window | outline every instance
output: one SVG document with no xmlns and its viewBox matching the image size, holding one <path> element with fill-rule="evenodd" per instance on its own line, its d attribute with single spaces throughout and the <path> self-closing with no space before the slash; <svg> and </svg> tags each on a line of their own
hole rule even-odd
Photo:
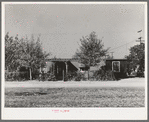
<svg viewBox="0 0 149 122">
<path fill-rule="evenodd" d="M 112 61 L 112 71 L 116 72 L 120 72 L 120 61 Z"/>
</svg>

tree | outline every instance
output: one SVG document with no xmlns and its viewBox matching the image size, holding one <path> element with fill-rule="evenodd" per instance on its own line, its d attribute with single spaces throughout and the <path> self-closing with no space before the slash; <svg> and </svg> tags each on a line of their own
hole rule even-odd
<svg viewBox="0 0 149 122">
<path fill-rule="evenodd" d="M 85 65 L 85 66 L 90 67 L 90 66 L 94 66 L 98 64 L 104 56 L 106 56 L 108 49 L 103 49 L 104 45 L 102 44 L 102 40 L 97 38 L 97 36 L 95 32 L 91 32 L 89 36 L 83 37 L 82 38 L 81 40 L 80 38 L 81 45 L 79 49 L 77 50 L 74 56 L 74 57 L 79 59 L 80 63 L 86 64 Z M 88 76 L 89 74 L 89 69 L 88 71 Z M 89 76 L 88 77 L 89 79 Z"/>
<path fill-rule="evenodd" d="M 17 62 L 17 59 L 19 59 L 21 54 L 20 55 L 21 51 L 20 53 L 19 48 L 20 42 L 18 40 L 18 36 L 17 34 L 14 41 L 13 37 L 9 37 L 9 33 L 7 33 L 5 37 L 5 64 L 7 71 L 9 68 L 9 71 L 17 70 L 17 66 L 19 65 L 19 62 Z"/>
<path fill-rule="evenodd" d="M 143 43 L 139 44 L 141 45 L 136 45 L 130 48 L 130 53 L 127 57 L 126 55 L 127 59 L 131 62 L 128 63 L 132 63 L 131 64 L 129 68 L 129 71 L 131 69 L 135 69 L 138 64 L 139 66 L 139 71 L 142 73 L 144 73 L 145 63 L 145 52 L 144 47 L 145 49 L 145 44 Z"/>
<path fill-rule="evenodd" d="M 106 59 L 113 59 L 113 56 L 108 55 L 107 54 Z"/>
<path fill-rule="evenodd" d="M 51 54 L 44 52 L 46 51 L 43 51 L 40 41 L 40 38 L 38 37 L 36 42 L 35 42 L 33 34 L 29 42 L 28 38 L 26 42 L 23 46 L 24 47 L 23 52 L 24 52 L 22 56 L 21 55 L 21 59 L 23 62 L 22 64 L 29 67 L 30 75 L 30 81 L 32 78 L 32 72 L 33 72 L 38 69 L 45 66 L 46 64 L 45 59 Z"/>
<path fill-rule="evenodd" d="M 40 38 L 38 37 L 36 42 L 35 42 L 33 34 L 31 38 L 32 39 L 25 38 L 27 39 L 23 39 L 23 38 L 19 40 L 17 35 L 14 41 L 13 37 L 9 37 L 9 36 L 8 32 L 5 37 L 5 64 L 7 68 L 11 69 L 11 71 L 15 71 L 19 68 L 18 67 L 26 66 L 24 67 L 29 67 L 30 73 L 30 79 L 32 79 L 32 74 L 36 69 L 37 71 L 40 67 L 44 67 L 46 63 L 45 60 L 50 54 L 45 52 L 42 47 L 41 43 L 40 42 Z"/>
</svg>

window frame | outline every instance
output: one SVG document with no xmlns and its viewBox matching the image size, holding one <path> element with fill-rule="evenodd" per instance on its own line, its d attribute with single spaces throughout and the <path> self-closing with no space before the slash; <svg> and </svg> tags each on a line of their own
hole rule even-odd
<svg viewBox="0 0 149 122">
<path fill-rule="evenodd" d="M 120 72 L 120 61 L 112 61 L 112 70 L 114 72 Z M 113 66 L 115 66 L 113 64 L 116 62 L 118 62 L 119 71 L 115 71 Z"/>
</svg>

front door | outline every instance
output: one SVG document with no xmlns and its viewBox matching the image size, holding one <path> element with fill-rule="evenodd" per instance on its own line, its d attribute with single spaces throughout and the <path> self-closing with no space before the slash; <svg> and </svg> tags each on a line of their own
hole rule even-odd
<svg viewBox="0 0 149 122">
<path fill-rule="evenodd" d="M 63 80 L 64 75 L 65 71 L 65 63 L 63 62 L 57 62 L 56 65 L 56 76 L 57 80 Z"/>
</svg>

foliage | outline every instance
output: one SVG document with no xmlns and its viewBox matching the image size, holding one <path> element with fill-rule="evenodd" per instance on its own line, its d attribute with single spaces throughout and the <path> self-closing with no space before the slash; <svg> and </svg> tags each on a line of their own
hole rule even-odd
<svg viewBox="0 0 149 122">
<path fill-rule="evenodd" d="M 38 80 L 41 81 L 56 81 L 56 76 L 52 73 L 50 71 L 46 73 L 44 73 L 43 71 L 40 73 L 39 74 Z"/>
<path fill-rule="evenodd" d="M 21 45 L 18 43 L 20 43 L 16 35 L 15 39 L 14 41 L 13 37 L 9 37 L 9 33 L 7 33 L 5 37 L 5 64 L 7 71 L 9 68 L 9 71 L 13 71 L 17 70 L 17 68 L 20 64 L 17 59 L 20 59 L 21 53 L 20 48 L 22 48 L 18 45 Z"/>
<path fill-rule="evenodd" d="M 84 76 L 84 74 L 80 72 L 77 72 L 77 75 L 74 79 L 74 81 L 85 81 L 86 79 Z"/>
<path fill-rule="evenodd" d="M 23 81 L 21 80 L 25 81 L 23 80 L 29 80 L 28 77 L 28 73 L 26 72 L 5 72 L 5 77 L 6 81 L 21 81 L 19 80 Z"/>
<path fill-rule="evenodd" d="M 76 51 L 75 55 L 74 56 L 74 57 L 79 59 L 81 63 L 86 64 L 84 65 L 91 67 L 89 66 L 94 66 L 98 63 L 99 63 L 102 57 L 105 56 L 108 50 L 109 49 L 103 49 L 104 45 L 102 44 L 102 40 L 97 38 L 97 36 L 95 32 L 92 32 L 89 36 L 83 37 L 82 38 L 81 40 L 80 38 L 81 44 L 80 49 Z"/>
<path fill-rule="evenodd" d="M 84 82 L 86 80 L 83 73 L 82 73 L 78 71 L 79 72 L 68 72 L 65 76 L 64 80 L 67 81 L 79 81 L 83 80 Z"/>
<path fill-rule="evenodd" d="M 38 80 L 41 81 L 45 81 L 46 77 L 45 73 L 43 71 L 40 73 L 39 74 Z"/>
<path fill-rule="evenodd" d="M 109 70 L 108 71 L 104 69 L 106 68 L 103 67 L 102 68 L 95 72 L 93 76 L 94 76 L 97 81 L 108 81 L 108 80 L 112 81 L 116 80 L 115 76 L 113 71 Z"/>
<path fill-rule="evenodd" d="M 44 73 L 43 71 L 40 73 L 39 74 L 38 80 L 41 81 L 56 81 L 56 78 L 54 74 L 50 72 Z"/>
<path fill-rule="evenodd" d="M 106 59 L 113 59 L 113 56 L 107 55 Z"/>
<path fill-rule="evenodd" d="M 54 74 L 52 73 L 48 73 L 47 76 L 47 80 L 50 81 L 56 81 L 57 80 Z"/>
<path fill-rule="evenodd" d="M 140 70 L 138 70 L 137 75 L 139 77 L 144 77 L 145 74 Z"/>
<path fill-rule="evenodd" d="M 68 81 L 75 80 L 73 79 L 77 76 L 77 72 L 69 72 L 65 75 L 64 80 L 64 81 Z"/>
<path fill-rule="evenodd" d="M 47 53 L 43 51 L 39 36 L 37 39 L 37 41 L 35 41 L 33 34 L 31 38 L 32 39 L 25 38 L 27 39 L 18 39 L 18 35 L 17 35 L 14 40 L 13 37 L 9 37 L 9 33 L 7 33 L 5 37 L 5 65 L 7 70 L 11 71 L 15 71 L 20 68 L 18 67 L 24 66 L 29 67 L 30 71 L 30 79 L 32 79 L 32 77 L 31 73 L 36 72 L 40 67 L 44 67 L 46 65 L 45 60 L 49 55 L 49 52 L 47 55 Z"/>
<path fill-rule="evenodd" d="M 128 69 L 129 71 L 132 70 L 134 71 L 138 64 L 139 66 L 138 73 L 139 75 L 144 73 L 145 67 L 145 52 L 144 47 L 145 49 L 145 44 L 143 43 L 139 45 L 136 45 L 130 48 L 130 54 L 127 56 L 126 57 L 129 61 L 130 64 Z"/>
</svg>

